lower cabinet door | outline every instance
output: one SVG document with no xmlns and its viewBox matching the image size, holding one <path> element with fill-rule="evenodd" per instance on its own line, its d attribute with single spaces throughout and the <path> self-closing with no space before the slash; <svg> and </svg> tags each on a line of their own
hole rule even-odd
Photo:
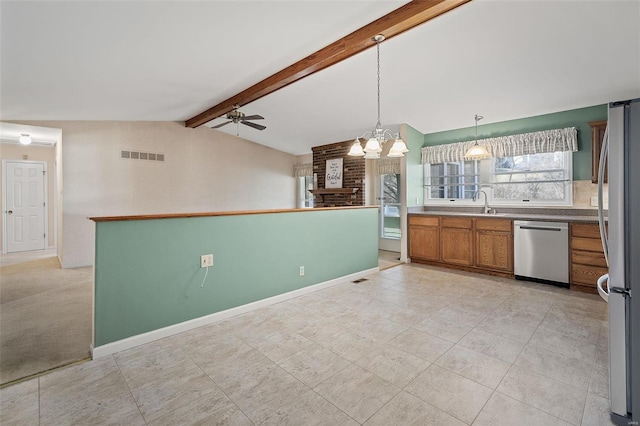
<svg viewBox="0 0 640 426">
<path fill-rule="evenodd" d="M 439 246 L 440 248 L 439 229 L 437 226 L 409 226 L 409 258 L 428 260 L 431 261 L 439 261 L 440 257 Z"/>
<path fill-rule="evenodd" d="M 442 228 L 441 233 L 442 261 L 449 263 L 467 266 L 471 266 L 473 263 L 473 246 L 472 241 L 473 237 L 473 233 L 471 229 L 457 228 Z"/>
<path fill-rule="evenodd" d="M 497 270 L 512 273 L 513 271 L 513 236 L 509 233 L 482 231 L 476 231 L 476 250 L 475 267 Z"/>
</svg>

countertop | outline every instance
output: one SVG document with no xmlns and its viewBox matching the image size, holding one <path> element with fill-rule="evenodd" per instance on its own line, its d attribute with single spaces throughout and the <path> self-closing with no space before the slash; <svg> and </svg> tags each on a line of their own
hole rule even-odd
<svg viewBox="0 0 640 426">
<path fill-rule="evenodd" d="M 516 213 L 509 213 L 509 212 L 493 214 L 492 213 L 486 214 L 470 212 L 442 211 L 413 211 L 408 213 L 410 215 L 435 216 L 451 216 L 474 217 L 496 218 L 500 218 L 520 220 L 545 221 L 564 222 L 576 222 L 597 223 L 598 219 L 597 215 L 581 215 L 559 214 Z"/>
</svg>

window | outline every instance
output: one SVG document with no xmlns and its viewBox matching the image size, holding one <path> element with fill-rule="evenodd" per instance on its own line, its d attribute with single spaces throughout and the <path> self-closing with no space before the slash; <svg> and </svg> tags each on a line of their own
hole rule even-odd
<svg viewBox="0 0 640 426">
<path fill-rule="evenodd" d="M 456 200 L 472 199 L 473 195 L 479 188 L 480 174 L 480 162 L 476 160 L 469 161 L 449 162 L 437 164 L 424 164 L 424 170 L 425 192 L 425 200 L 431 200 L 432 202 L 443 201 L 450 202 Z"/>
<path fill-rule="evenodd" d="M 313 194 L 309 190 L 313 190 L 313 176 L 302 176 L 298 178 L 299 195 L 298 193 L 299 205 L 300 208 L 313 208 L 313 204 L 314 198 Z"/>
<path fill-rule="evenodd" d="M 488 193 L 489 204 L 500 205 L 572 205 L 572 151 L 554 152 L 533 154 L 479 160 L 440 163 L 436 164 L 424 164 L 424 188 L 425 204 L 453 204 L 472 205 L 473 193 L 482 188 Z"/>
<path fill-rule="evenodd" d="M 498 158 L 492 159 L 493 169 L 492 174 L 493 200 L 497 202 L 536 202 L 544 204 L 571 204 L 571 151 L 559 152 L 544 153 Z"/>
</svg>

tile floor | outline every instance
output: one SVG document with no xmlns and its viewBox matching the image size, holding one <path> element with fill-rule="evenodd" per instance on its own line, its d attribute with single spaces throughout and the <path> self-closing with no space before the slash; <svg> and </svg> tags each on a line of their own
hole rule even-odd
<svg viewBox="0 0 640 426">
<path fill-rule="evenodd" d="M 0 390 L 2 425 L 126 424 L 325 425 L 608 425 L 608 399 L 606 303 L 593 296 L 542 285 L 414 265 L 404 265 L 378 272 L 360 284 L 346 283 L 103 358 L 56 371 Z"/>
</svg>

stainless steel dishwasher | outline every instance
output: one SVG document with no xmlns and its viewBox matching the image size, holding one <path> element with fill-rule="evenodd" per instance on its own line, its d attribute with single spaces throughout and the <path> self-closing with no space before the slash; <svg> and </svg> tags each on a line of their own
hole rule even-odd
<svg viewBox="0 0 640 426">
<path fill-rule="evenodd" d="M 568 239 L 568 223 L 564 222 L 518 221 L 514 222 L 514 273 L 517 279 L 528 279 L 568 287 L 569 278 Z"/>
</svg>

